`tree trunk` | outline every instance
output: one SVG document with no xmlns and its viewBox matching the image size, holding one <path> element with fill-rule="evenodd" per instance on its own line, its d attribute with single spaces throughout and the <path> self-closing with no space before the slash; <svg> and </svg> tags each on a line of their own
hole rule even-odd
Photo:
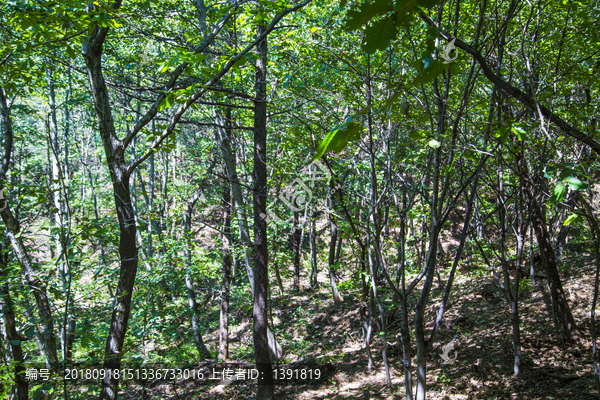
<svg viewBox="0 0 600 400">
<path fill-rule="evenodd" d="M 230 286 L 230 278 L 232 261 L 231 246 L 231 210 L 230 187 L 226 184 L 223 190 L 223 233 L 222 237 L 223 245 L 222 244 L 223 256 L 222 289 L 221 296 L 220 322 L 219 339 L 219 352 L 218 359 L 226 361 L 228 357 L 228 322 L 229 308 Z"/>
<path fill-rule="evenodd" d="M 66 268 L 65 255 L 63 251 L 63 236 L 64 232 L 63 217 L 66 212 L 66 207 L 64 204 L 64 200 L 61 195 L 62 191 L 61 184 L 60 168 L 59 163 L 60 146 L 58 138 L 58 125 L 56 113 L 56 106 L 54 82 L 51 71 L 47 68 L 48 87 L 49 93 L 48 98 L 50 122 L 48 128 L 49 134 L 50 157 L 52 182 L 50 184 L 52 188 L 52 223 L 55 233 L 54 237 L 56 262 L 59 281 L 63 290 L 66 286 L 67 274 Z"/>
<path fill-rule="evenodd" d="M 238 229 L 241 245 L 242 255 L 251 289 L 253 294 L 255 285 L 254 272 L 252 264 L 252 257 L 249 250 L 251 245 L 251 241 L 249 236 L 247 216 L 244 198 L 242 193 L 241 186 L 237 172 L 237 163 L 235 155 L 231 147 L 231 131 L 217 128 L 216 130 L 216 138 L 222 151 L 223 158 L 226 166 L 227 174 L 231 187 L 231 195 L 236 213 L 238 224 Z M 282 349 L 275 339 L 270 343 L 273 345 L 270 349 L 270 353 L 274 359 L 282 357 Z M 215 120 L 218 126 L 223 126 L 222 120 L 218 111 L 215 115 Z"/>
<path fill-rule="evenodd" d="M 293 246 L 293 256 L 294 276 L 293 287 L 295 291 L 299 291 L 300 287 L 300 248 L 301 234 L 301 230 L 299 226 L 299 212 L 294 210 L 293 215 L 293 230 L 292 234 Z"/>
<path fill-rule="evenodd" d="M 120 238 L 119 245 L 120 271 L 108 336 L 106 342 L 104 368 L 106 372 L 105 377 L 102 381 L 101 400 L 116 400 L 118 396 L 118 385 L 119 379 L 109 372 L 119 369 L 121 364 L 121 356 L 131 308 L 131 301 L 138 264 L 138 250 L 136 244 L 136 228 L 134 214 L 131 204 L 131 200 L 129 180 L 129 171 L 124 156 L 125 150 L 123 142 L 117 138 L 110 103 L 108 92 L 102 71 L 102 46 L 109 28 L 95 27 L 92 33 L 83 46 L 85 62 L 91 86 L 94 104 L 97 113 L 99 130 L 111 176 L 113 187 L 116 210 L 119 222 Z"/>
<path fill-rule="evenodd" d="M 253 319 L 253 332 L 255 359 L 259 377 L 256 400 L 274 400 L 274 385 L 269 350 L 267 310 L 268 276 L 268 256 L 267 223 L 265 218 L 267 205 L 267 162 L 266 157 L 267 135 L 267 107 L 266 96 L 267 84 L 266 80 L 267 66 L 267 42 L 266 38 L 258 43 L 257 50 L 261 57 L 256 61 L 256 71 L 255 80 L 256 96 L 254 108 L 254 168 L 253 172 L 254 184 L 253 204 L 254 212 L 254 247 L 255 271 Z M 259 37 L 265 30 L 264 25 L 259 25 L 256 33 Z"/>
<path fill-rule="evenodd" d="M 311 262 L 311 287 L 315 288 L 318 284 L 318 278 L 317 280 L 318 270 L 317 252 L 316 235 L 316 212 L 313 212 L 311 216 L 310 247 L 311 256 L 310 254 Z"/>
<path fill-rule="evenodd" d="M 34 296 L 38 310 L 41 330 L 36 327 L 36 341 L 46 361 L 47 368 L 53 368 L 58 362 L 55 336 L 51 308 L 46 288 L 35 275 L 29 255 L 24 245 L 18 220 L 13 215 L 6 199 L 5 207 L 0 213 L 6 228 L 6 232 L 15 255 L 20 265 L 26 282 Z M 3 88 L 0 86 L 0 107 L 4 140 L 4 155 L 0 169 L 0 194 L 5 190 L 3 182 L 6 178 L 12 152 L 13 140 L 12 122 L 8 105 Z"/>
<path fill-rule="evenodd" d="M 328 271 L 333 300 L 335 305 L 340 305 L 343 301 L 343 299 L 339 292 L 337 288 L 337 279 L 334 272 L 335 264 L 335 260 L 336 246 L 338 234 L 338 229 L 333 212 L 333 202 L 331 195 L 333 195 L 329 194 L 328 204 L 330 212 L 329 213 L 329 217 L 331 230 L 331 234 L 329 250 L 328 261 Z"/>
<path fill-rule="evenodd" d="M 541 255 L 542 265 L 546 273 L 554 311 L 562 327 L 563 335 L 568 338 L 578 339 L 579 333 L 566 298 L 562 285 L 549 235 L 541 209 L 535 195 L 534 188 L 530 186 L 526 191 L 529 204 L 529 212 Z"/>
<path fill-rule="evenodd" d="M 513 292 L 508 266 L 506 246 L 506 237 L 507 223 L 506 219 L 507 208 L 505 200 L 503 160 L 500 158 L 498 172 L 498 205 L 500 225 L 500 259 L 502 266 L 503 284 L 503 288 L 506 299 L 510 308 L 513 339 L 514 360 L 513 365 L 514 376 L 517 377 L 521 375 L 521 356 L 520 333 L 520 324 L 518 302 L 520 271 L 520 260 L 522 252 L 522 243 L 523 239 L 520 235 L 522 232 L 522 218 L 520 214 L 520 204 L 516 204 L 516 208 L 519 213 L 517 217 L 520 223 L 518 227 L 517 238 L 517 261 L 515 271 L 515 291 Z M 502 152 L 502 146 L 499 151 Z"/>
<path fill-rule="evenodd" d="M 48 86 L 49 91 L 48 102 L 50 107 L 48 133 L 49 131 L 49 144 L 50 150 L 53 199 L 52 222 L 55 233 L 54 239 L 55 245 L 55 256 L 60 286 L 66 298 L 63 322 L 60 326 L 60 338 L 63 360 L 70 359 L 68 342 L 69 332 L 69 327 L 76 323 L 71 315 L 70 304 L 70 288 L 71 280 L 67 250 L 69 242 L 68 236 L 70 220 L 66 186 L 67 186 L 65 171 L 68 167 L 68 154 L 67 145 L 69 121 L 68 105 L 65 105 L 65 129 L 64 142 L 62 146 L 59 139 L 56 100 L 54 81 L 51 71 L 47 68 Z M 61 171 L 61 153 L 64 153 L 65 166 Z"/>
<path fill-rule="evenodd" d="M 16 384 L 13 386 L 12 399 L 17 400 L 28 400 L 28 382 L 25 378 L 25 367 L 23 366 L 24 358 L 21 343 L 24 339 L 17 333 L 16 326 L 16 320 L 9 291 L 8 277 L 4 271 L 6 266 L 6 260 L 3 253 L 3 249 L 0 248 L 0 303 L 3 316 L 7 339 L 10 343 L 12 353 L 12 357 L 15 362 L 14 373 L 14 380 Z"/>
<path fill-rule="evenodd" d="M 201 328 L 199 313 L 196 297 L 195 289 L 191 271 L 192 264 L 191 245 L 191 221 L 194 206 L 202 192 L 201 187 L 190 197 L 186 203 L 183 217 L 185 242 L 184 252 L 185 260 L 185 280 L 188 304 L 192 313 L 191 325 L 194 343 L 199 355 L 200 361 L 210 357 L 210 353 L 203 342 Z"/>
</svg>

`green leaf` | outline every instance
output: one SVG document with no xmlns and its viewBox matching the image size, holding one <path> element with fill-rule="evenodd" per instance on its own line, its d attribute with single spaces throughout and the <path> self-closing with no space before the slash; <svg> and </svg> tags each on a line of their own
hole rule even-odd
<svg viewBox="0 0 600 400">
<path fill-rule="evenodd" d="M 526 131 L 518 126 L 516 125 L 514 125 L 511 130 L 512 130 L 513 133 L 515 133 L 519 141 L 523 141 L 526 140 Z"/>
<path fill-rule="evenodd" d="M 389 45 L 390 41 L 396 37 L 397 29 L 397 23 L 396 16 L 393 15 L 389 17 L 371 24 L 365 30 L 365 34 L 364 41 L 362 46 L 364 51 L 369 54 L 373 54 L 378 50 L 385 50 Z"/>
<path fill-rule="evenodd" d="M 495 137 L 500 139 L 501 144 L 505 144 L 508 138 L 510 131 L 511 130 L 507 127 L 503 127 L 498 131 L 496 132 Z"/>
<path fill-rule="evenodd" d="M 562 181 L 559 181 L 556 186 L 554 190 L 554 193 L 550 200 L 551 203 L 554 204 L 560 203 L 564 198 L 566 194 L 567 190 Z"/>
<path fill-rule="evenodd" d="M 353 31 L 361 28 L 374 17 L 378 15 L 382 15 L 387 13 L 393 11 L 393 6 L 386 0 L 377 0 L 373 3 L 365 3 L 360 5 L 358 9 L 355 8 L 348 11 L 345 27 L 346 31 Z"/>
<path fill-rule="evenodd" d="M 19 340 L 10 340 L 10 344 L 15 346 L 19 346 L 21 343 L 21 341 Z"/>
<path fill-rule="evenodd" d="M 419 72 L 413 81 L 411 85 L 419 85 L 431 81 L 447 67 L 446 65 L 439 60 L 434 60 L 429 56 L 422 59 L 418 60 L 414 65 Z"/>
<path fill-rule="evenodd" d="M 422 133 L 424 132 L 418 131 L 414 131 L 408 134 L 409 138 L 414 141 L 421 140 L 425 138 L 425 134 Z"/>
<path fill-rule="evenodd" d="M 570 188 L 573 190 L 583 190 L 587 188 L 587 184 L 583 183 L 580 179 L 574 176 L 568 176 L 564 181 L 564 182 L 569 184 Z"/>
<path fill-rule="evenodd" d="M 333 151 L 339 154 L 345 147 L 350 140 L 356 140 L 360 138 L 360 134 L 362 130 L 362 125 L 359 123 L 354 121 L 350 121 L 341 129 L 339 129 L 331 141 L 328 147 L 328 151 Z"/>
<path fill-rule="evenodd" d="M 544 177 L 547 179 L 552 179 L 553 175 L 552 174 L 556 173 L 557 169 L 554 167 L 545 167 L 544 170 Z"/>
<path fill-rule="evenodd" d="M 328 133 L 326 136 L 316 149 L 316 154 L 313 158 L 313 161 L 318 159 L 326 152 L 332 151 L 339 153 L 342 151 L 350 140 L 358 140 L 363 129 L 362 125 L 358 122 L 352 120 L 353 116 L 347 118 L 346 122 L 341 126 L 337 127 Z"/>
<path fill-rule="evenodd" d="M 428 145 L 433 148 L 439 148 L 441 145 L 442 144 L 438 141 L 434 139 L 433 139 L 429 141 Z"/>
<path fill-rule="evenodd" d="M 158 71 L 159 74 L 164 73 L 168 68 L 170 64 L 168 60 L 164 62 L 159 66 Z"/>
<path fill-rule="evenodd" d="M 582 215 L 573 213 L 571 214 L 570 214 L 564 222 L 563 225 L 566 226 L 567 226 L 574 222 L 582 222 L 583 220 L 583 219 Z"/>
</svg>

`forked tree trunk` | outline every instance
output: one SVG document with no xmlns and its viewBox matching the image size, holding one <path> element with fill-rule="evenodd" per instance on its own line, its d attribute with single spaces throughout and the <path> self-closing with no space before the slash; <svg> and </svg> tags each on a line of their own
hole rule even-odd
<svg viewBox="0 0 600 400">
<path fill-rule="evenodd" d="M 9 206 L 0 213 L 7 229 L 6 232 L 16 257 L 22 269 L 25 281 L 32 292 L 34 296 L 38 310 L 41 329 L 37 329 L 36 340 L 45 358 L 47 368 L 51 368 L 57 365 L 58 360 L 53 318 L 50 304 L 45 285 L 39 279 L 35 274 L 33 268 L 28 252 L 23 243 L 19 224 L 13 216 Z M 0 186 L 0 190 L 4 189 Z"/>
<path fill-rule="evenodd" d="M 103 43 L 109 28 L 96 27 L 83 46 L 84 57 L 92 91 L 94 105 L 97 112 L 99 133 L 102 141 L 112 181 L 115 203 L 119 224 L 120 238 L 119 245 L 120 271 L 109 331 L 106 343 L 104 367 L 106 374 L 102 381 L 101 400 L 116 400 L 118 396 L 118 385 L 119 379 L 108 371 L 114 371 L 120 368 L 121 362 L 121 356 L 131 308 L 131 302 L 138 265 L 138 250 L 136 244 L 136 227 L 134 213 L 131 206 L 130 183 L 130 174 L 125 159 L 125 150 L 123 142 L 117 138 L 110 104 L 109 95 L 103 75 L 101 62 Z M 117 3 L 113 6 L 118 8 L 121 3 Z"/>
<path fill-rule="evenodd" d="M 254 249 L 255 271 L 253 317 L 253 332 L 255 360 L 259 376 L 256 400 L 274 400 L 274 384 L 272 372 L 272 367 L 269 350 L 267 310 L 267 301 L 269 280 L 268 273 L 268 255 L 267 222 L 265 218 L 267 206 L 267 162 L 266 157 L 267 135 L 267 109 L 266 96 L 267 84 L 266 80 L 267 68 L 267 42 L 266 38 L 258 42 L 257 49 L 260 57 L 256 62 L 255 86 L 256 94 L 254 109 L 254 192 L 253 196 L 254 214 Z M 264 25 L 259 25 L 256 33 L 259 37 L 265 30 Z"/>
</svg>

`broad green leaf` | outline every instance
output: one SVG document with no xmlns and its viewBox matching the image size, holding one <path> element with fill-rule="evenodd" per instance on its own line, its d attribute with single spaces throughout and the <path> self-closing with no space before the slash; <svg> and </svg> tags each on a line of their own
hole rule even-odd
<svg viewBox="0 0 600 400">
<path fill-rule="evenodd" d="M 339 130 L 330 142 L 328 149 L 328 151 L 333 151 L 339 154 L 345 147 L 350 140 L 356 140 L 360 138 L 360 134 L 362 130 L 362 126 L 359 122 L 351 121 L 346 124 L 344 128 Z"/>
<path fill-rule="evenodd" d="M 582 215 L 574 213 L 571 213 L 564 222 L 563 225 L 566 226 L 567 226 L 574 222 L 582 222 L 583 220 L 583 219 Z"/>
<path fill-rule="evenodd" d="M 369 54 L 373 54 L 378 50 L 385 50 L 389 45 L 390 41 L 396 37 L 397 27 L 396 15 L 393 15 L 389 17 L 371 24 L 365 30 L 365 35 L 363 45 L 363 50 Z"/>
<path fill-rule="evenodd" d="M 425 138 L 425 136 L 422 132 L 418 131 L 414 131 L 410 133 L 408 135 L 410 139 L 416 141 Z"/>
<path fill-rule="evenodd" d="M 446 65 L 439 60 L 434 60 L 430 57 L 426 57 L 413 64 L 419 71 L 419 72 L 413 81 L 411 85 L 419 85 L 431 81 L 447 67 Z"/>
<path fill-rule="evenodd" d="M 507 127 L 503 127 L 498 131 L 496 132 L 495 137 L 500 139 L 501 144 L 505 144 L 508 138 L 509 134 L 511 130 Z"/>
<path fill-rule="evenodd" d="M 334 151 L 334 152 L 339 153 L 343 150 L 349 141 L 360 139 L 360 134 L 363 129 L 362 125 L 358 122 L 352 121 L 352 117 L 349 117 L 345 123 L 341 126 L 336 128 L 328 133 L 323 141 L 317 146 L 316 154 L 313 158 L 313 161 L 318 159 L 326 152 Z"/>
<path fill-rule="evenodd" d="M 545 167 L 544 170 L 544 177 L 547 179 L 552 179 L 554 173 L 556 173 L 557 169 L 554 167 Z"/>
<path fill-rule="evenodd" d="M 517 137 L 519 141 L 523 141 L 526 140 L 526 131 L 518 126 L 516 125 L 514 125 L 511 130 Z"/>
<path fill-rule="evenodd" d="M 10 344 L 15 346 L 19 346 L 21 343 L 21 341 L 19 340 L 10 340 Z"/>
<path fill-rule="evenodd" d="M 313 161 L 318 159 L 322 157 L 322 156 L 326 151 L 329 145 L 329 144 L 339 129 L 339 128 L 333 130 L 329 132 L 328 133 L 324 139 L 318 146 L 316 150 L 318 153 L 314 156 Z"/>
<path fill-rule="evenodd" d="M 372 3 L 365 3 L 359 6 L 358 9 L 352 9 L 348 11 L 345 28 L 348 32 L 362 28 L 366 24 L 374 17 L 378 15 L 382 15 L 387 13 L 393 11 L 393 5 L 387 0 L 377 0 Z"/>
<path fill-rule="evenodd" d="M 574 176 L 570 176 L 565 179 L 564 182 L 568 183 L 571 189 L 574 190 L 583 190 L 587 188 L 587 184 L 583 183 L 580 179 Z"/>
</svg>

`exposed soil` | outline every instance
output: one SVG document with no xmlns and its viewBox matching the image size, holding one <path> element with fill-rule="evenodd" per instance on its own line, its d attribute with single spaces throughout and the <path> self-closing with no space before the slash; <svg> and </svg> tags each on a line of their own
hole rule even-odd
<svg viewBox="0 0 600 400">
<path fill-rule="evenodd" d="M 428 399 L 442 400 L 477 399 L 590 399 L 599 397 L 592 375 L 590 329 L 590 311 L 595 270 L 593 259 L 588 253 L 567 252 L 561 276 L 575 319 L 584 335 L 578 342 L 566 343 L 556 333 L 549 306 L 549 296 L 540 278 L 534 286 L 529 279 L 522 284 L 520 307 L 522 326 L 523 375 L 517 379 L 513 377 L 512 332 L 509 321 L 509 309 L 501 291 L 491 274 L 485 271 L 469 272 L 466 265 L 461 266 L 454 286 L 452 300 L 430 356 L 428 366 Z M 399 330 L 399 317 L 393 320 L 388 330 L 390 370 L 393 388 L 387 387 L 381 353 L 382 341 L 377 334 L 372 347 L 375 364 L 372 371 L 368 372 L 366 352 L 363 347 L 357 290 L 342 289 L 345 300 L 341 306 L 334 306 L 324 272 L 319 275 L 320 286 L 316 289 L 306 287 L 299 293 L 292 293 L 289 286 L 283 295 L 273 294 L 273 321 L 276 333 L 284 350 L 283 363 L 304 362 L 322 366 L 323 376 L 317 383 L 276 386 L 276 399 L 404 399 L 405 395 L 401 347 L 397 343 L 396 335 Z M 183 381 L 175 383 L 157 380 L 144 389 L 139 386 L 125 389 L 123 399 L 251 399 L 257 385 L 251 381 L 239 382 L 228 385 Z M 232 316 L 232 354 L 237 354 L 235 348 L 246 349 L 245 356 L 234 365 L 251 365 L 251 320 L 243 312 Z M 440 299 L 440 289 L 434 289 L 429 314 L 430 327 Z M 443 364 L 442 347 L 454 340 L 454 350 L 448 353 L 450 363 Z M 216 364 L 210 362 L 193 365 L 199 369 L 209 370 Z M 217 331 L 205 338 L 208 343 L 215 343 Z"/>
</svg>

